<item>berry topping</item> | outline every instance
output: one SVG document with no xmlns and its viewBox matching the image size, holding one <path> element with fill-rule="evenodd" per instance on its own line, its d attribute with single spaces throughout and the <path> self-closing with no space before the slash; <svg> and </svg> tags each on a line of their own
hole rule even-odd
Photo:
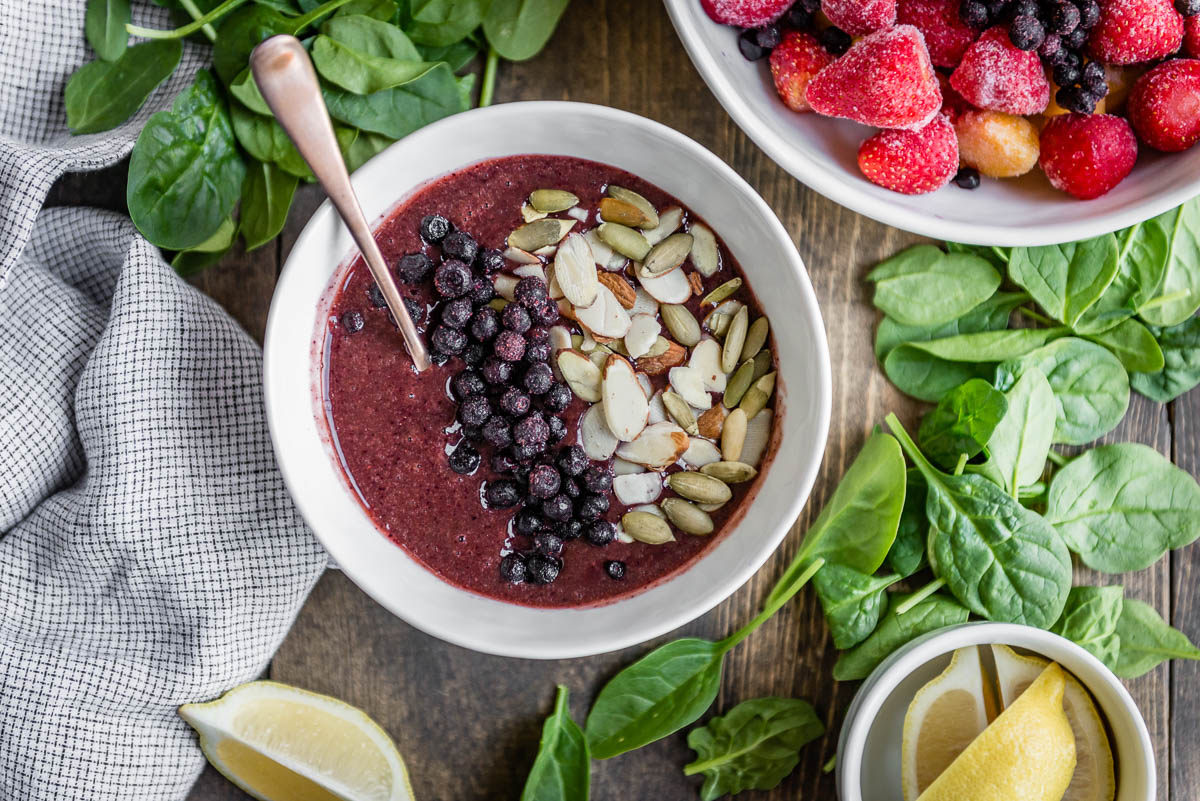
<svg viewBox="0 0 1200 801">
<path fill-rule="evenodd" d="M 1083 200 L 1099 197 L 1113 188 L 1132 170 L 1137 157 L 1137 142 L 1131 127 L 1124 119 L 1107 114 L 1089 115 L 1072 113 L 1052 117 L 1041 132 L 1039 163 L 1053 186 Z"/>
<path fill-rule="evenodd" d="M 406 297 L 402 299 L 405 307 L 415 325 L 421 322 L 425 313 L 425 307 L 419 302 L 413 299 Z"/>
<path fill-rule="evenodd" d="M 702 7 L 711 19 L 720 24 L 737 26 L 744 28 L 756 28 L 772 22 L 781 16 L 795 0 L 701 0 Z"/>
<path fill-rule="evenodd" d="M 475 239 L 470 234 L 463 231 L 453 231 L 445 237 L 442 243 L 442 252 L 444 257 L 455 260 L 459 260 L 468 265 L 475 261 L 478 250 L 478 246 Z"/>
<path fill-rule="evenodd" d="M 468 344 L 462 353 L 461 357 L 466 365 L 476 367 L 482 364 L 487 354 L 486 348 L 478 342 Z"/>
<path fill-rule="evenodd" d="M 906 194 L 921 194 L 931 192 L 947 184 L 956 172 L 959 164 L 958 144 L 953 127 L 945 116 L 939 114 L 924 128 L 917 131 L 891 130 L 880 131 L 862 143 L 858 153 L 859 168 L 869 180 L 890 190 Z"/>
<path fill-rule="evenodd" d="M 459 298 L 446 303 L 442 309 L 440 317 L 443 324 L 449 327 L 461 330 L 471 318 L 474 310 L 469 298 Z"/>
<path fill-rule="evenodd" d="M 501 396 L 499 400 L 499 407 L 505 413 L 514 417 L 519 417 L 528 413 L 531 403 L 529 396 L 516 387 L 509 387 Z"/>
<path fill-rule="evenodd" d="M 1037 128 L 1024 117 L 993 111 L 968 111 L 958 117 L 954 124 L 957 133 L 959 154 L 962 163 L 989 177 L 1004 178 L 1023 175 L 1037 164 L 1039 153 L 1039 140 Z"/>
<path fill-rule="evenodd" d="M 465 370 L 455 376 L 451 381 L 451 388 L 455 398 L 461 401 L 471 396 L 484 394 L 488 387 L 477 371 Z"/>
<path fill-rule="evenodd" d="M 462 332 L 439 324 L 430 335 L 430 344 L 436 352 L 448 356 L 460 353 L 467 344 L 467 338 Z"/>
<path fill-rule="evenodd" d="M 897 0 L 822 0 L 821 10 L 833 24 L 853 36 L 861 35 L 891 27 L 895 23 L 897 15 Z"/>
<path fill-rule="evenodd" d="M 1174 152 L 1185 150 L 1200 140 L 1200 60 L 1188 59 L 1177 59 L 1159 64 L 1136 81 L 1128 99 L 1129 119 L 1141 140 L 1151 147 L 1161 151 Z"/>
<path fill-rule="evenodd" d="M 564 494 L 557 494 L 543 501 L 542 508 L 543 513 L 547 519 L 559 522 L 565 521 L 571 518 L 573 509 L 572 503 L 570 498 Z"/>
<path fill-rule="evenodd" d="M 449 455 L 449 466 L 454 472 L 463 475 L 468 475 L 474 473 L 480 465 L 481 457 L 477 449 L 469 442 L 463 439 Z"/>
<path fill-rule="evenodd" d="M 484 492 L 485 500 L 490 508 L 510 508 L 516 506 L 520 499 L 520 490 L 518 485 L 515 481 L 508 479 L 500 479 L 487 482 Z"/>
<path fill-rule="evenodd" d="M 1023 115 L 1040 113 L 1048 106 L 1050 94 L 1049 85 L 1038 55 L 1034 52 L 1022 50 L 1012 44 L 1006 31 L 1001 26 L 987 29 L 967 50 L 958 66 L 950 77 L 950 84 L 962 97 L 976 107 Z"/>
<path fill-rule="evenodd" d="M 467 293 L 473 285 L 473 277 L 466 263 L 451 258 L 438 266 L 434 274 L 434 286 L 440 295 L 447 298 L 457 298 Z"/>
<path fill-rule="evenodd" d="M 1099 21 L 1091 31 L 1088 43 L 1089 53 L 1101 62 L 1119 65 L 1139 63 L 1163 58 L 1179 49 L 1184 35 L 1183 19 L 1172 5 L 1171 0 L 1105 0 L 1101 8 Z"/>
<path fill-rule="evenodd" d="M 513 521 L 513 527 L 516 533 L 526 536 L 532 536 L 545 527 L 545 522 L 541 516 L 535 510 L 528 508 L 524 508 L 516 514 Z"/>
<path fill-rule="evenodd" d="M 557 460 L 558 465 L 564 475 L 572 477 L 581 475 L 589 468 L 590 462 L 586 452 L 583 448 L 577 445 L 572 445 L 562 449 L 559 454 Z"/>
<path fill-rule="evenodd" d="M 544 417 L 539 413 L 534 412 L 527 415 L 513 426 L 513 438 L 515 443 L 520 446 L 531 447 L 538 447 L 540 451 L 547 441 L 549 436 L 549 431 Z"/>
<path fill-rule="evenodd" d="M 789 31 L 783 38 L 782 43 L 771 53 L 770 67 L 776 89 L 783 102 L 793 111 L 802 112 L 812 110 L 805 97 L 808 85 L 814 75 L 833 61 L 833 57 L 824 49 L 812 35 L 798 31 Z"/>
<path fill-rule="evenodd" d="M 554 385 L 554 377 L 552 368 L 544 362 L 540 362 L 529 365 L 523 378 L 523 385 L 530 394 L 537 395 L 542 395 L 550 390 Z"/>
<path fill-rule="evenodd" d="M 542 399 L 543 406 L 549 411 L 557 413 L 565 410 L 570 404 L 573 398 L 573 393 L 565 384 L 555 383 L 550 388 L 545 394 Z"/>
<path fill-rule="evenodd" d="M 585 496 L 579 501 L 577 514 L 577 518 L 585 522 L 590 522 L 600 519 L 608 510 L 610 506 L 610 502 L 609 497 L 605 494 L 590 494 Z"/>
<path fill-rule="evenodd" d="M 534 537 L 533 544 L 536 551 L 540 554 L 547 556 L 556 557 L 561 555 L 564 547 L 564 540 L 554 534 L 548 533 L 542 533 Z"/>
<path fill-rule="evenodd" d="M 431 244 L 438 244 L 453 230 L 453 226 L 447 218 L 439 214 L 431 214 L 424 217 L 420 222 L 419 231 L 421 238 Z"/>
<path fill-rule="evenodd" d="M 386 307 L 387 303 L 381 290 L 376 283 L 372 283 L 368 288 L 366 293 L 369 301 L 374 308 L 382 308 Z"/>
<path fill-rule="evenodd" d="M 897 4 L 897 21 L 902 24 L 911 24 L 922 33 L 929 52 L 931 61 L 935 66 L 951 68 L 957 66 L 967 48 L 976 39 L 978 32 L 959 17 L 959 0 L 899 0 Z"/>
<path fill-rule="evenodd" d="M 513 364 L 494 357 L 489 357 L 484 360 L 481 369 L 481 374 L 486 382 L 493 385 L 498 385 L 507 383 L 511 377 L 513 370 Z"/>
<path fill-rule="evenodd" d="M 395 268 L 397 275 L 402 282 L 412 285 L 421 283 L 426 280 L 433 269 L 433 264 L 428 256 L 420 252 L 405 254 L 398 261 Z"/>
<path fill-rule="evenodd" d="M 577 539 L 582 536 L 584 526 L 582 522 L 573 519 L 558 523 L 554 527 L 554 533 L 563 540 L 566 541 Z"/>
<path fill-rule="evenodd" d="M 530 329 L 532 324 L 529 312 L 519 304 L 511 303 L 506 306 L 501 314 L 501 320 L 503 327 L 511 331 L 523 334 Z"/>
<path fill-rule="evenodd" d="M 561 491 L 569 497 L 573 499 L 578 499 L 583 492 L 577 480 L 572 478 L 563 481 L 561 487 Z M 551 422 L 559 418 L 550 418 Z M 553 430 L 552 432 L 552 440 L 553 438 Z"/>
<path fill-rule="evenodd" d="M 506 261 L 502 252 L 498 250 L 490 248 L 480 249 L 476 257 L 476 263 L 479 268 L 486 276 L 490 276 L 501 270 L 505 267 Z"/>
<path fill-rule="evenodd" d="M 561 441 L 566 437 L 568 430 L 566 423 L 560 418 L 555 416 L 547 417 L 547 424 L 549 428 L 549 442 L 555 444 Z"/>
<path fill-rule="evenodd" d="M 524 559 L 520 554 L 512 553 L 502 557 L 500 564 L 500 574 L 502 579 L 514 583 L 522 583 L 526 577 L 526 564 Z"/>
<path fill-rule="evenodd" d="M 526 343 L 524 338 L 521 334 L 505 329 L 497 334 L 493 343 L 493 353 L 499 358 L 509 362 L 516 362 L 521 360 L 524 355 Z"/>
<path fill-rule="evenodd" d="M 356 310 L 352 310 L 343 313 L 340 319 L 340 324 L 347 333 L 356 333 L 362 330 L 365 324 L 362 313 Z"/>
<path fill-rule="evenodd" d="M 529 557 L 526 561 L 526 579 L 530 582 L 540 584 L 549 584 L 556 580 L 561 570 L 561 562 L 556 558 L 540 554 L 536 554 Z"/>
<path fill-rule="evenodd" d="M 483 306 L 475 312 L 470 323 L 469 332 L 474 339 L 481 342 L 487 342 L 494 338 L 500 329 L 500 322 L 499 313 L 494 309 L 488 306 Z"/>
<path fill-rule="evenodd" d="M 549 342 L 528 343 L 527 345 L 524 360 L 530 363 L 546 362 L 552 354 L 553 348 Z"/>
<path fill-rule="evenodd" d="M 626 574 L 626 565 L 623 561 L 611 560 L 604 563 L 604 568 L 606 575 L 615 580 L 621 580 L 625 578 Z"/>
<path fill-rule="evenodd" d="M 941 106 L 941 92 L 921 33 L 911 25 L 898 25 L 891 29 L 871 34 L 856 43 L 840 58 L 825 68 L 812 79 L 805 94 L 813 110 L 824 115 L 842 117 L 873 126 L 888 128 L 921 129 L 932 119 Z"/>
<path fill-rule="evenodd" d="M 530 310 L 535 310 L 544 302 L 548 300 L 548 290 L 546 282 L 539 278 L 530 275 L 519 280 L 514 290 L 514 300 Z"/>
<path fill-rule="evenodd" d="M 469 291 L 468 296 L 473 304 L 477 306 L 482 306 L 490 302 L 495 296 L 494 285 L 490 279 L 482 277 L 475 278 Z"/>
<path fill-rule="evenodd" d="M 561 482 L 561 478 L 558 471 L 552 465 L 539 465 L 531 469 L 528 477 L 529 493 L 533 498 L 546 499 L 551 498 L 559 493 Z"/>
<path fill-rule="evenodd" d="M 952 180 L 958 187 L 969 190 L 976 189 L 980 184 L 981 180 L 979 171 L 971 167 L 961 167 Z"/>
<path fill-rule="evenodd" d="M 467 426 L 483 426 L 492 416 L 491 404 L 487 397 L 482 395 L 473 395 L 464 399 L 460 404 L 457 415 L 460 422 Z"/>
<path fill-rule="evenodd" d="M 547 298 L 537 303 L 530 310 L 532 315 L 538 323 L 547 326 L 554 325 L 560 318 L 560 313 L 557 304 Z"/>
<path fill-rule="evenodd" d="M 592 465 L 587 468 L 582 477 L 584 487 L 589 491 L 595 493 L 602 493 L 611 489 L 613 482 L 613 473 L 610 467 L 599 465 Z"/>
<path fill-rule="evenodd" d="M 765 48 L 759 44 L 758 39 L 757 31 L 753 29 L 748 29 L 739 34 L 738 41 L 738 45 L 739 51 L 746 60 L 755 61 L 762 59 L 770 52 L 770 48 Z"/>
<path fill-rule="evenodd" d="M 584 538 L 591 544 L 597 546 L 605 546 L 612 542 L 616 537 L 616 526 L 611 522 L 604 520 L 599 520 L 586 525 L 584 529 Z"/>
<path fill-rule="evenodd" d="M 509 454 L 503 453 L 497 453 L 492 456 L 491 463 L 491 469 L 495 472 L 501 474 L 508 474 L 513 472 L 517 466 L 516 462 Z M 504 421 L 499 418 L 493 418 L 484 427 L 485 433 L 490 425 L 497 420 L 504 424 Z M 499 445 L 496 447 L 504 447 Z"/>
<path fill-rule="evenodd" d="M 481 434 L 484 439 L 497 448 L 504 448 L 512 443 L 511 424 L 501 416 L 492 416 L 482 427 Z M 498 472 L 506 472 L 511 469 L 511 465 L 505 469 L 499 469 L 494 463 L 492 468 Z M 511 458 L 504 455 L 506 460 Z"/>
</svg>

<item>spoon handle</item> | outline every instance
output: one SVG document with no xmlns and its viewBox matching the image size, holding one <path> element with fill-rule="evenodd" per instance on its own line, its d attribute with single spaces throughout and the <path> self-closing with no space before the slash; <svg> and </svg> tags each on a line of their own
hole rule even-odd
<svg viewBox="0 0 1200 801">
<path fill-rule="evenodd" d="M 289 35 L 276 35 L 259 44 L 251 54 L 250 63 L 255 81 L 265 101 L 306 162 L 332 202 L 355 240 L 398 325 L 417 370 L 422 371 L 431 366 L 428 352 L 412 320 L 369 227 L 352 187 L 310 58 L 298 39 Z"/>
</svg>

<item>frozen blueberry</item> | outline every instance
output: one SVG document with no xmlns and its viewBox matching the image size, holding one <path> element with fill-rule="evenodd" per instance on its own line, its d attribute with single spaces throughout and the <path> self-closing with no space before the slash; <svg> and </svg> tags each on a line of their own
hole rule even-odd
<svg viewBox="0 0 1200 801">
<path fill-rule="evenodd" d="M 497 448 L 504 448 L 511 444 L 512 440 L 511 424 L 501 416 L 492 416 L 482 427 L 482 437 Z M 502 469 L 496 472 L 504 472 Z"/>
<path fill-rule="evenodd" d="M 524 387 L 531 395 L 542 395 L 549 391 L 555 384 L 553 372 L 549 365 L 543 361 L 529 365 L 523 378 Z"/>
<path fill-rule="evenodd" d="M 989 21 L 989 15 L 986 5 L 978 0 L 964 0 L 960 4 L 959 14 L 962 21 L 972 28 L 985 28 Z"/>
<path fill-rule="evenodd" d="M 751 29 L 747 29 L 740 34 L 738 38 L 738 49 L 745 59 L 749 61 L 758 61 L 768 55 L 769 51 L 758 44 L 755 30 Z"/>
<path fill-rule="evenodd" d="M 813 20 L 813 13 L 804 7 L 802 3 L 796 2 L 781 19 L 787 27 L 799 30 L 806 30 L 811 27 Z"/>
<path fill-rule="evenodd" d="M 1063 36 L 1063 44 L 1070 50 L 1077 51 L 1082 48 L 1088 37 L 1088 30 L 1081 26 L 1070 33 Z"/>
<path fill-rule="evenodd" d="M 566 423 L 560 417 L 554 416 L 550 416 L 546 419 L 549 430 L 549 437 L 548 441 L 555 444 L 561 441 L 567 436 L 568 430 Z"/>
<path fill-rule="evenodd" d="M 1098 100 L 1094 98 L 1085 90 L 1077 86 L 1066 85 L 1060 88 L 1055 95 L 1055 100 L 1059 106 L 1070 111 L 1085 114 L 1089 114 L 1094 110 Z"/>
<path fill-rule="evenodd" d="M 849 48 L 852 42 L 850 35 L 836 26 L 830 26 L 821 32 L 819 39 L 821 46 L 832 55 L 839 56 L 845 53 Z"/>
<path fill-rule="evenodd" d="M 1061 36 L 1053 34 L 1047 34 L 1038 49 L 1038 53 L 1043 62 L 1048 65 L 1052 65 L 1058 62 L 1060 56 L 1063 52 Z"/>
<path fill-rule="evenodd" d="M 603 520 L 599 520 L 586 525 L 584 529 L 583 536 L 590 544 L 598 546 L 605 546 L 612 542 L 616 537 L 616 527 L 613 523 Z"/>
<path fill-rule="evenodd" d="M 585 496 L 578 502 L 576 517 L 586 523 L 600 519 L 608 510 L 610 506 L 610 500 L 606 494 L 590 494 Z"/>
<path fill-rule="evenodd" d="M 431 349 L 429 354 L 431 363 L 436 366 L 444 366 L 449 360 L 451 356 L 435 349 Z"/>
<path fill-rule="evenodd" d="M 553 528 L 554 534 L 564 541 L 576 540 L 582 535 L 584 526 L 580 521 L 573 519 L 557 523 Z"/>
<path fill-rule="evenodd" d="M 511 303 L 506 306 L 501 314 L 501 321 L 504 328 L 508 330 L 523 334 L 531 328 L 532 323 L 529 312 L 523 307 L 515 303 Z"/>
<path fill-rule="evenodd" d="M 466 398 L 461 403 L 458 410 L 458 419 L 463 425 L 482 426 L 491 418 L 492 414 L 491 404 L 487 397 L 482 395 L 475 395 Z"/>
<path fill-rule="evenodd" d="M 524 557 L 517 553 L 512 553 L 503 557 L 500 564 L 500 572 L 502 579 L 514 583 L 522 583 L 526 577 L 526 565 Z"/>
<path fill-rule="evenodd" d="M 483 439 L 482 434 L 482 427 L 478 426 L 463 425 L 460 429 L 464 439 L 474 443 L 480 442 Z"/>
<path fill-rule="evenodd" d="M 365 323 L 362 313 L 356 310 L 344 312 L 340 319 L 341 326 L 345 329 L 347 333 L 355 333 L 362 330 Z"/>
<path fill-rule="evenodd" d="M 548 326 L 556 324 L 560 318 L 559 308 L 555 302 L 548 299 L 544 299 L 534 307 L 530 309 L 531 315 L 541 325 Z"/>
<path fill-rule="evenodd" d="M 1079 27 L 1087 30 L 1093 28 L 1100 18 L 1100 7 L 1097 0 L 1076 0 L 1076 5 L 1080 12 L 1080 16 Z M 1187 2 L 1197 9 L 1196 13 L 1200 13 L 1200 4 L 1195 0 L 1177 0 L 1177 3 Z"/>
<path fill-rule="evenodd" d="M 419 231 L 421 238 L 431 244 L 439 244 L 453 230 L 453 226 L 447 218 L 439 214 L 426 215 L 420 222 Z"/>
<path fill-rule="evenodd" d="M 566 477 L 574 477 L 583 474 L 589 467 L 590 461 L 584 449 L 577 445 L 572 445 L 562 449 L 559 453 L 557 460 L 558 467 Z"/>
<path fill-rule="evenodd" d="M 421 251 L 404 255 L 397 262 L 395 270 L 401 281 L 411 285 L 420 283 L 426 280 L 433 268 L 432 260 Z"/>
<path fill-rule="evenodd" d="M 1070 34 L 1079 26 L 1081 19 L 1080 9 L 1073 4 L 1065 0 L 1053 7 L 1046 17 L 1046 28 L 1051 32 L 1063 35 Z"/>
<path fill-rule="evenodd" d="M 440 295 L 447 298 L 457 298 L 465 294 L 471 289 L 473 282 L 473 276 L 465 263 L 455 259 L 450 259 L 439 265 L 434 273 L 434 286 Z"/>
<path fill-rule="evenodd" d="M 531 311 L 548 300 L 548 291 L 546 282 L 539 278 L 530 275 L 519 280 L 514 290 L 514 300 Z"/>
<path fill-rule="evenodd" d="M 483 395 L 488 387 L 478 372 L 471 370 L 464 370 L 456 375 L 451 381 L 451 387 L 454 397 L 460 401 L 474 395 Z"/>
<path fill-rule="evenodd" d="M 440 324 L 435 328 L 430 336 L 430 343 L 433 349 L 439 353 L 449 356 L 458 354 L 464 349 L 467 343 L 466 335 L 459 331 Z"/>
<path fill-rule="evenodd" d="M 508 474 L 513 472 L 517 465 L 516 461 L 509 454 L 503 453 L 497 453 L 492 456 L 491 461 L 491 469 L 495 472 L 501 474 Z M 500 418 L 494 418 L 484 425 L 485 437 L 488 425 Z"/>
<path fill-rule="evenodd" d="M 480 465 L 481 457 L 477 449 L 469 442 L 464 439 L 455 448 L 449 456 L 449 466 L 455 472 L 462 475 L 468 475 L 474 473 Z"/>
<path fill-rule="evenodd" d="M 1090 61 L 1084 67 L 1082 71 L 1081 80 L 1082 85 L 1092 94 L 1107 94 L 1107 82 L 1105 68 L 1101 63 L 1094 61 Z"/>
<path fill-rule="evenodd" d="M 482 364 L 487 355 L 487 349 L 480 343 L 477 342 L 468 344 L 461 356 L 465 364 L 472 367 L 476 367 Z"/>
<path fill-rule="evenodd" d="M 1037 17 L 1029 15 L 1021 15 L 1014 18 L 1010 26 L 1009 36 L 1013 46 L 1025 51 L 1035 50 L 1043 43 L 1045 36 L 1045 30 Z"/>
<path fill-rule="evenodd" d="M 453 231 L 446 236 L 441 244 L 443 256 L 453 259 L 459 260 L 469 265 L 475 260 L 478 250 L 478 246 L 474 238 L 470 234 L 463 231 Z"/>
<path fill-rule="evenodd" d="M 520 489 L 518 483 L 509 479 L 500 479 L 487 482 L 484 493 L 488 506 L 492 508 L 510 508 L 517 505 L 520 499 Z"/>
<path fill-rule="evenodd" d="M 372 283 L 368 288 L 366 293 L 369 301 L 374 308 L 384 308 L 387 304 L 386 300 L 381 290 L 376 283 Z"/>
<path fill-rule="evenodd" d="M 490 279 L 483 277 L 479 277 L 474 279 L 469 295 L 470 299 L 475 305 L 480 306 L 488 303 L 495 298 L 494 285 Z"/>
<path fill-rule="evenodd" d="M 557 470 L 549 465 L 538 465 L 531 470 L 528 479 L 530 496 L 545 500 L 559 494 L 561 478 Z"/>
<path fill-rule="evenodd" d="M 404 297 L 403 302 L 405 307 L 414 324 L 419 324 L 423 320 L 425 313 L 425 307 L 419 302 L 411 298 Z"/>
<path fill-rule="evenodd" d="M 445 304 L 441 311 L 441 320 L 444 325 L 460 330 L 464 328 L 471 318 L 474 311 L 471 301 L 467 298 L 458 298 Z"/>
<path fill-rule="evenodd" d="M 510 453 L 521 465 L 514 474 L 521 480 L 525 480 L 528 476 L 531 466 L 532 460 L 539 455 L 544 452 L 545 445 L 536 443 L 522 444 L 515 443 L 508 448 Z"/>
<path fill-rule="evenodd" d="M 573 499 L 578 499 L 583 492 L 577 479 L 571 478 L 561 481 L 561 491 L 569 497 Z"/>
<path fill-rule="evenodd" d="M 519 362 L 524 355 L 526 345 L 524 337 L 519 333 L 505 329 L 497 334 L 493 343 L 493 352 L 495 356 L 508 362 Z"/>
<path fill-rule="evenodd" d="M 544 555 L 557 557 L 562 553 L 564 545 L 564 541 L 559 537 L 551 533 L 543 533 L 535 536 L 533 542 L 536 551 Z"/>
<path fill-rule="evenodd" d="M 613 481 L 613 472 L 609 467 L 601 465 L 590 465 L 583 474 L 582 479 L 583 486 L 589 491 L 595 493 L 603 493 L 611 489 Z"/>
<path fill-rule="evenodd" d="M 526 416 L 513 426 L 513 438 L 515 443 L 524 446 L 541 446 L 543 450 L 549 436 L 548 427 L 544 417 L 539 413 L 534 412 Z"/>
<path fill-rule="evenodd" d="M 626 574 L 626 563 L 616 560 L 609 560 L 604 563 L 605 573 L 611 578 L 615 580 L 623 580 Z"/>
<path fill-rule="evenodd" d="M 493 356 L 485 359 L 482 365 L 481 373 L 485 381 L 490 384 L 495 385 L 505 384 L 510 380 L 513 370 L 513 364 L 509 362 L 504 361 Z"/>
<path fill-rule="evenodd" d="M 571 403 L 573 396 L 572 390 L 564 384 L 555 383 L 542 397 L 543 406 L 548 410 L 556 413 L 564 411 Z"/>
<path fill-rule="evenodd" d="M 544 501 L 542 505 L 542 509 L 544 516 L 548 519 L 558 522 L 566 521 L 572 517 L 573 505 L 570 498 L 563 494 L 556 494 Z"/>
<path fill-rule="evenodd" d="M 539 554 L 535 554 L 526 560 L 526 576 L 528 581 L 539 584 L 549 584 L 556 580 L 561 569 L 561 563 L 557 558 Z"/>
<path fill-rule="evenodd" d="M 483 306 L 476 311 L 471 321 L 469 329 L 471 336 L 479 342 L 486 342 L 492 340 L 500 329 L 499 314 L 492 308 L 488 306 Z"/>
<path fill-rule="evenodd" d="M 545 527 L 545 522 L 541 516 L 537 512 L 532 509 L 527 507 L 519 511 L 514 518 L 513 526 L 516 533 L 526 536 L 532 536 Z"/>
<path fill-rule="evenodd" d="M 548 342 L 528 343 L 527 345 L 524 360 L 530 363 L 538 363 L 548 361 L 552 353 L 552 345 Z"/>
<path fill-rule="evenodd" d="M 479 250 L 476 259 L 476 264 L 485 275 L 490 276 L 500 271 L 505 267 L 506 261 L 502 252 L 498 250 L 490 248 L 484 248 Z"/>
<path fill-rule="evenodd" d="M 501 396 L 499 400 L 499 406 L 502 411 L 513 417 L 519 417 L 523 416 L 529 412 L 531 405 L 531 401 L 529 396 L 516 387 L 508 387 Z"/>
<path fill-rule="evenodd" d="M 1069 61 L 1063 61 L 1054 65 L 1052 72 L 1054 80 L 1059 86 L 1065 88 L 1070 86 L 1079 80 L 1080 76 L 1080 71 L 1077 65 Z"/>
<path fill-rule="evenodd" d="M 781 41 L 781 33 L 779 27 L 774 24 L 769 24 L 755 30 L 755 39 L 758 45 L 767 50 L 773 49 L 779 45 Z"/>
<path fill-rule="evenodd" d="M 962 167 L 954 176 L 953 181 L 958 187 L 970 190 L 977 188 L 981 181 L 980 174 L 977 169 L 969 167 Z"/>
</svg>

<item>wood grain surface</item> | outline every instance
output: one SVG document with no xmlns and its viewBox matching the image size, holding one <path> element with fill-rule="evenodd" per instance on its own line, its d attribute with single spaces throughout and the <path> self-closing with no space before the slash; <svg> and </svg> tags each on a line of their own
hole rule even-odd
<svg viewBox="0 0 1200 801">
<path fill-rule="evenodd" d="M 783 547 L 749 583 L 714 611 L 660 641 L 685 634 L 719 638 L 750 619 L 872 426 L 893 409 L 908 423 L 915 423 L 919 406 L 891 388 L 871 356 L 875 315 L 862 279 L 868 267 L 918 238 L 848 211 L 806 188 L 774 164 L 740 131 L 713 98 L 688 60 L 661 4 L 647 0 L 574 0 L 549 48 L 532 62 L 501 66 L 496 100 L 563 99 L 610 105 L 650 117 L 686 133 L 727 161 L 762 194 L 790 232 L 811 274 L 829 337 L 834 389 L 831 426 L 824 465 L 808 506 Z M 331 571 L 320 581 L 270 668 L 272 678 L 342 698 L 366 710 L 394 736 L 409 765 L 418 800 L 516 799 L 536 751 L 542 719 L 552 706 L 555 683 L 569 685 L 576 719 L 582 722 L 594 693 L 615 672 L 657 643 L 588 659 L 548 662 L 484 656 L 438 641 L 406 625 L 369 599 L 339 572 Z M 830 676 L 835 656 L 815 597 L 806 591 L 729 657 L 716 712 L 763 694 L 810 698 L 828 726 L 827 735 L 805 748 L 799 768 L 775 791 L 746 793 L 747 801 L 835 798 L 834 781 L 820 767 L 834 754 L 840 722 L 858 683 L 838 684 Z M 1158 757 L 1159 799 L 1183 801 L 1200 797 L 1200 761 L 1194 741 L 1200 726 L 1200 664 L 1164 665 L 1128 685 L 1147 722 Z M 300 229 L 323 197 L 314 186 L 301 191 L 282 239 L 248 255 L 239 251 L 191 281 L 222 304 L 261 342 L 274 279 Z M 695 799 L 700 777 L 686 779 L 680 770 L 691 755 L 681 734 L 636 752 L 593 766 L 593 799 Z M 1079 573 L 1080 582 L 1125 584 L 1127 595 L 1148 601 L 1194 640 L 1200 641 L 1197 551 L 1193 546 L 1139 573 L 1120 578 Z M 1200 392 L 1192 392 L 1167 408 L 1136 395 L 1123 425 L 1105 440 L 1144 442 L 1171 456 L 1185 469 L 1200 474 Z M 121 210 L 123 167 L 97 176 L 72 176 L 55 188 L 54 203 L 87 202 Z M 190 796 L 193 801 L 227 801 L 247 798 L 211 770 L 206 770 Z"/>
</svg>

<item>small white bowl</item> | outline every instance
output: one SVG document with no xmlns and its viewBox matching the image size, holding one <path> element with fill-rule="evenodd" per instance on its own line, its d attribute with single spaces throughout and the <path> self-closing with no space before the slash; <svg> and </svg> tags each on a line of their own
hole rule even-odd
<svg viewBox="0 0 1200 801">
<path fill-rule="evenodd" d="M 919 689 L 946 668 L 955 649 L 972 645 L 1003 644 L 1035 653 L 1060 664 L 1090 691 L 1109 727 L 1116 769 L 1117 787 L 1115 801 L 1154 801 L 1156 790 L 1154 751 L 1144 720 L 1122 682 L 1094 656 L 1071 641 L 1044 630 L 1013 624 L 981 622 L 964 624 L 937 631 L 908 643 L 881 663 L 864 682 L 851 703 L 840 734 L 837 763 L 837 787 L 840 801 L 901 801 L 901 735 L 906 709 Z"/>
<path fill-rule="evenodd" d="M 638 595 L 606 606 L 578 609 L 536 609 L 499 602 L 455 587 L 439 579 L 376 529 L 346 484 L 322 436 L 323 423 L 318 424 L 313 349 L 320 300 L 335 269 L 354 253 L 352 241 L 328 201 L 317 210 L 296 242 L 277 284 L 266 331 L 264 375 L 267 415 L 280 468 L 299 509 L 338 565 L 365 591 L 398 616 L 436 637 L 479 651 L 526 658 L 579 657 L 629 646 L 668 632 L 700 616 L 738 589 L 775 550 L 800 512 L 813 484 L 825 445 L 831 406 L 830 366 L 824 330 L 813 289 L 791 239 L 769 207 L 729 166 L 689 138 L 651 120 L 609 108 L 566 102 L 531 102 L 501 105 L 460 114 L 431 125 L 394 144 L 355 173 L 352 180 L 368 218 L 382 219 L 406 195 L 435 178 L 488 158 L 534 153 L 576 156 L 621 167 L 671 193 L 710 223 L 740 262 L 771 323 L 778 350 L 782 435 L 776 456 L 741 521 L 688 570 Z"/>
<path fill-rule="evenodd" d="M 1200 146 L 1178 154 L 1160 154 L 1143 145 L 1135 171 L 1107 195 L 1091 201 L 1079 201 L 1052 188 L 1038 170 L 1018 179 L 986 180 L 973 192 L 950 186 L 926 195 L 910 196 L 892 192 L 867 181 L 857 167 L 857 148 L 875 129 L 846 121 L 791 111 L 779 100 L 764 62 L 749 63 L 738 51 L 736 29 L 713 22 L 703 11 L 700 0 L 664 0 L 677 33 L 704 80 L 733 120 L 777 163 L 808 186 L 840 204 L 881 222 L 934 238 L 966 243 L 1003 246 L 1051 244 L 1092 237 L 1134 224 L 1179 205 L 1200 192 Z"/>
</svg>

